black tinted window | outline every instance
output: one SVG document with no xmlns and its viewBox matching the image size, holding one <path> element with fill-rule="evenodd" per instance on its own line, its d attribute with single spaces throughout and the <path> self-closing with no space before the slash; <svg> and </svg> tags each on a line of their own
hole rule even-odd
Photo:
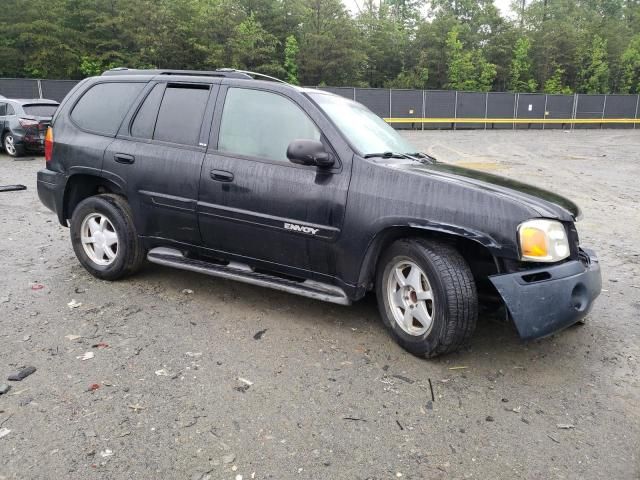
<svg viewBox="0 0 640 480">
<path fill-rule="evenodd" d="M 6 114 L 6 110 L 7 104 L 5 103 L 0 103 L 0 116 L 5 116 Z"/>
<path fill-rule="evenodd" d="M 289 145 L 293 140 L 300 139 L 320 140 L 321 136 L 320 132 L 315 125 L 300 107 L 288 99 L 278 94 L 262 91 L 237 88 L 230 88 L 227 93 L 222 116 L 218 146 L 218 150 L 242 155 L 284 162 L 288 162 L 286 152 Z"/>
<path fill-rule="evenodd" d="M 107 135 L 115 135 L 119 126 L 135 98 L 144 87 L 145 83 L 102 83 L 91 87 L 81 98 L 72 111 L 71 116 L 77 125 L 84 129 Z"/>
<path fill-rule="evenodd" d="M 137 114 L 131 128 L 131 135 L 140 138 L 152 138 L 156 121 L 159 106 L 162 99 L 162 94 L 164 89 L 164 85 L 158 83 L 148 95 L 144 101 Z"/>
<path fill-rule="evenodd" d="M 52 117 L 57 109 L 57 105 L 43 104 L 33 104 L 29 105 L 23 105 L 23 109 L 25 114 L 34 116 L 43 117 Z"/>
<path fill-rule="evenodd" d="M 165 91 L 155 127 L 154 139 L 188 145 L 198 145 L 199 136 L 209 91 L 208 87 L 198 88 L 169 85 Z"/>
</svg>

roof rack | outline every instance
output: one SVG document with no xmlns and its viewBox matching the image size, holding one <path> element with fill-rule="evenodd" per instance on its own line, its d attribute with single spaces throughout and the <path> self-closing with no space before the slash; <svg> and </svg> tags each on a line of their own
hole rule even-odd
<svg viewBox="0 0 640 480">
<path fill-rule="evenodd" d="M 289 85 L 287 82 L 274 77 L 256 72 L 226 68 L 222 68 L 211 71 L 185 70 L 161 69 L 130 69 L 126 67 L 118 67 L 105 71 L 102 76 L 117 75 L 169 75 L 192 76 L 207 76 L 227 78 L 248 79 L 252 79 L 255 77 L 258 79 L 265 79 Z"/>
</svg>

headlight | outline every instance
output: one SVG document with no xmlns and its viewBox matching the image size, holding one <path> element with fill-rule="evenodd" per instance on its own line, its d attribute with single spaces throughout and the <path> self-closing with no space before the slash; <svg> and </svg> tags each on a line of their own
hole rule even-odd
<svg viewBox="0 0 640 480">
<path fill-rule="evenodd" d="M 567 236 L 563 225 L 558 221 L 539 219 L 524 222 L 518 226 L 518 233 L 521 251 L 521 259 L 525 261 L 548 262 L 554 262 L 559 261 L 569 256 L 570 252 Z"/>
</svg>

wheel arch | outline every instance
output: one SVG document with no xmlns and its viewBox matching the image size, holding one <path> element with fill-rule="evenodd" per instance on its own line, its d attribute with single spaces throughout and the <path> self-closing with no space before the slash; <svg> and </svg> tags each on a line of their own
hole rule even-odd
<svg viewBox="0 0 640 480">
<path fill-rule="evenodd" d="M 124 190 L 116 183 L 106 178 L 96 175 L 81 173 L 70 175 L 66 183 L 63 199 L 63 207 L 61 220 L 63 223 L 70 219 L 77 205 L 83 200 L 89 197 L 104 193 L 111 193 L 119 195 L 126 198 Z"/>
<path fill-rule="evenodd" d="M 491 237 L 456 227 L 431 225 L 427 226 L 409 223 L 404 225 L 389 226 L 378 232 L 369 244 L 362 262 L 358 279 L 358 284 L 363 292 L 370 290 L 374 282 L 380 258 L 388 247 L 397 240 L 416 237 L 434 240 L 454 246 L 465 259 L 469 265 L 476 281 L 487 279 L 489 275 L 500 273 L 500 262 L 491 249 L 499 248 L 497 244 Z"/>
</svg>

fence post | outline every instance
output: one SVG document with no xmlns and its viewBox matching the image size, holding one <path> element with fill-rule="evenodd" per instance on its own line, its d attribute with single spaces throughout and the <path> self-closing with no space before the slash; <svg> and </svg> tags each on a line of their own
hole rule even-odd
<svg viewBox="0 0 640 480">
<path fill-rule="evenodd" d="M 513 119 L 516 120 L 518 119 L 517 114 L 519 98 L 519 93 L 515 93 L 514 96 L 514 104 Z M 514 130 L 516 129 L 516 125 L 515 120 L 512 125 L 512 129 Z"/>
<path fill-rule="evenodd" d="M 41 81 L 39 78 L 37 81 L 38 90 L 40 99 L 44 98 L 43 95 L 42 90 Z"/>
<path fill-rule="evenodd" d="M 485 109 L 484 118 L 485 120 L 484 127 L 485 132 L 487 128 L 487 120 L 486 122 L 488 115 L 488 104 L 489 92 L 486 92 L 485 97 Z"/>
<path fill-rule="evenodd" d="M 356 87 L 353 87 L 353 100 L 356 101 Z"/>
<path fill-rule="evenodd" d="M 457 116 L 458 96 L 458 91 L 456 90 L 455 94 L 454 113 L 454 120 L 453 129 L 455 132 L 457 125 Z"/>
<path fill-rule="evenodd" d="M 548 95 L 546 94 L 545 94 L 545 101 L 543 115 L 543 119 L 542 130 L 546 129 L 545 128 L 547 115 Z"/>
<path fill-rule="evenodd" d="M 392 116 L 392 90 L 390 87 L 389 92 L 389 118 L 393 117 Z"/>
<path fill-rule="evenodd" d="M 424 120 L 426 117 L 426 94 L 425 90 L 422 90 L 422 109 L 421 116 L 423 121 L 421 123 L 421 130 L 424 131 Z"/>
<path fill-rule="evenodd" d="M 640 101 L 640 94 L 638 95 L 637 96 L 636 107 L 634 119 L 637 120 L 638 116 L 638 108 Z M 634 122 L 633 127 L 635 130 L 636 128 L 636 122 Z"/>
<path fill-rule="evenodd" d="M 604 120 L 607 101 L 608 94 L 605 94 L 604 98 L 602 114 L 601 119 Z M 603 129 L 603 123 L 601 123 L 600 126 L 601 129 Z"/>
<path fill-rule="evenodd" d="M 574 93 L 573 105 L 572 116 L 572 120 L 575 120 L 577 115 L 578 95 L 580 94 Z M 570 130 L 573 131 L 575 128 L 575 122 L 573 122 L 572 121 Z"/>
</svg>

